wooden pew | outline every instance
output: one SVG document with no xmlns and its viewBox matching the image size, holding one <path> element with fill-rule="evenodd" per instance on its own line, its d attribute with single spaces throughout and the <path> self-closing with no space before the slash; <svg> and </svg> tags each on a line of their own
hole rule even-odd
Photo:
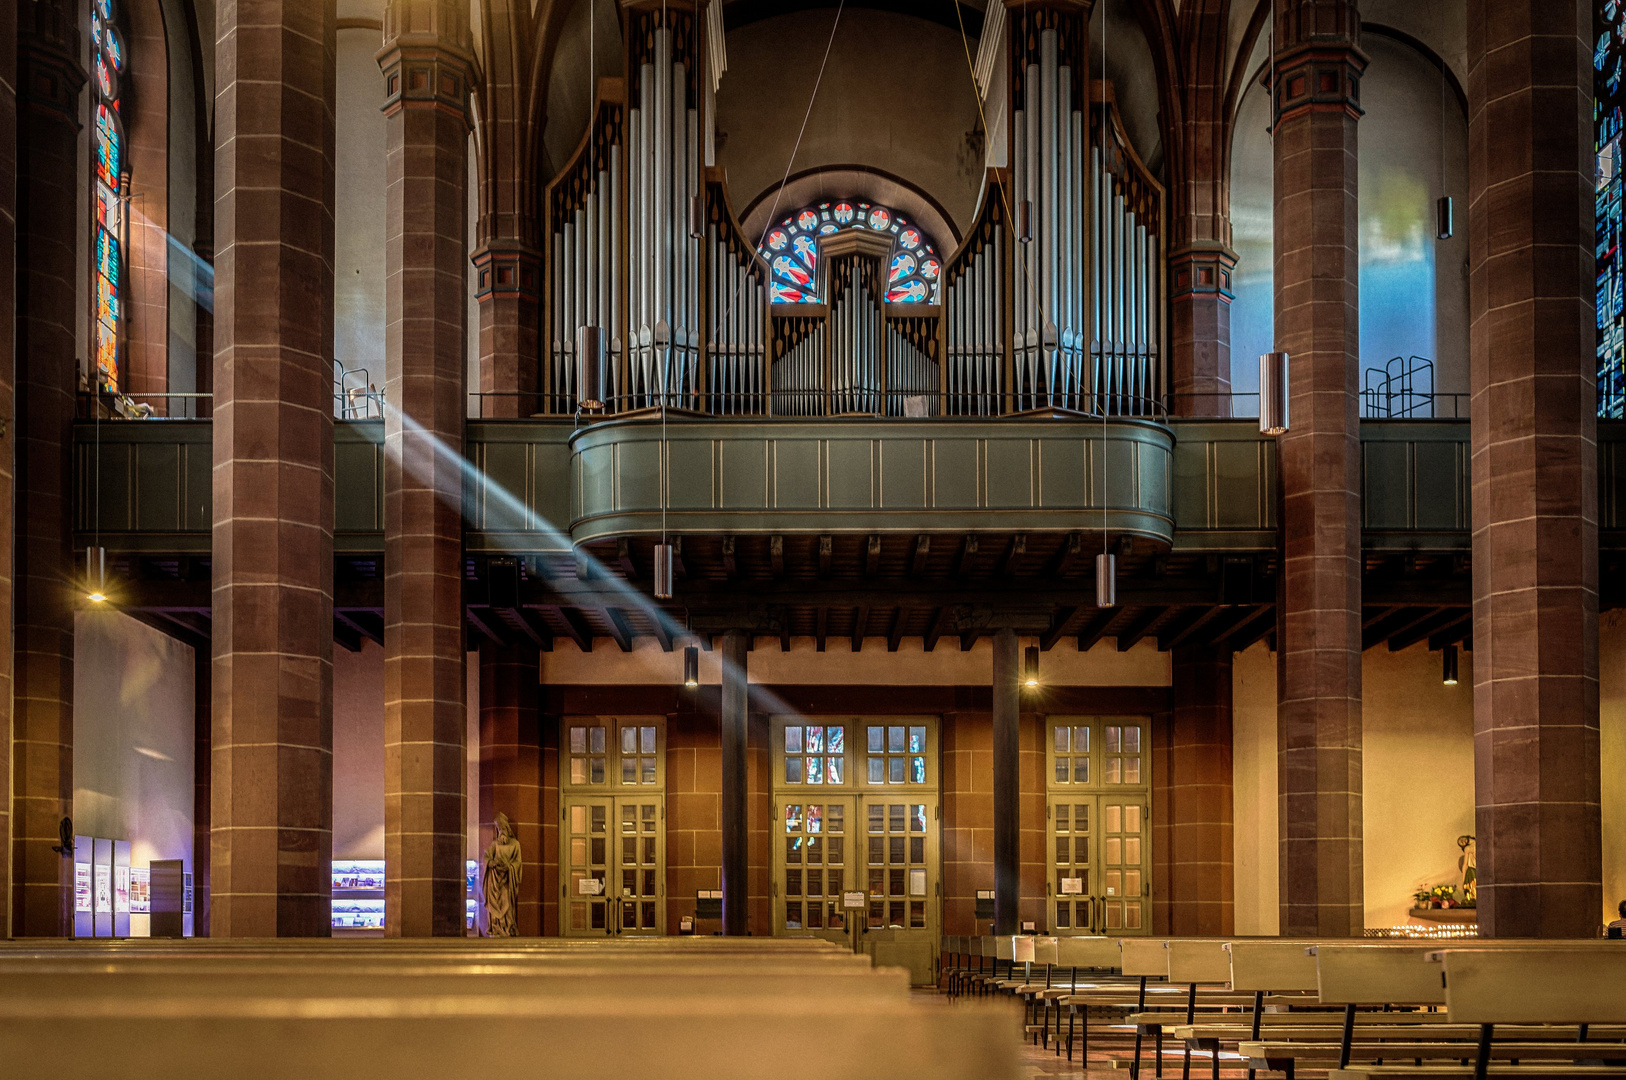
<svg viewBox="0 0 1626 1080">
<path fill-rule="evenodd" d="M 812 950 L 710 951 L 661 948 L 376 948 L 371 942 L 318 947 L 209 947 L 190 964 L 183 949 L 0 950 L 0 1055 L 7 1079 L 104 1077 L 111 1069 L 132 1080 L 180 1076 L 345 1080 L 424 1075 L 471 1076 L 496 1071 L 521 1077 L 562 1075 L 758 1077 L 770 1067 L 776 1076 L 819 1078 L 882 1072 L 920 1078 L 1015 1078 L 1015 1018 L 997 1006 L 937 1011 L 911 1004 L 902 972 L 860 973 L 838 947 Z M 479 970 L 491 954 L 505 957 L 496 973 Z"/>
</svg>

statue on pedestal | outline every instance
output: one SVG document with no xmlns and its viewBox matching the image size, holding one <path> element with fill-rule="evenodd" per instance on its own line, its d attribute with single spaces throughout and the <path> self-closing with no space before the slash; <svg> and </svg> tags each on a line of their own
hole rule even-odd
<svg viewBox="0 0 1626 1080">
<path fill-rule="evenodd" d="M 487 935 L 494 937 L 517 936 L 517 905 L 519 888 L 522 876 L 521 847 L 505 814 L 498 812 L 495 820 L 496 836 L 484 853 L 483 890 L 487 921 Z"/>
</svg>

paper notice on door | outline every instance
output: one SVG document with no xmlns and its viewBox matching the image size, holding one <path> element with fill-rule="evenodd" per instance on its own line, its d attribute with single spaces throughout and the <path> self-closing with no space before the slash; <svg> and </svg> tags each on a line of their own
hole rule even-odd
<svg viewBox="0 0 1626 1080">
<path fill-rule="evenodd" d="M 579 895 L 590 896 L 598 896 L 603 895 L 604 883 L 601 879 L 587 878 L 582 878 L 577 881 Z"/>
<path fill-rule="evenodd" d="M 1083 877 L 1065 877 L 1061 879 L 1061 893 L 1064 895 L 1083 895 Z"/>
<path fill-rule="evenodd" d="M 862 910 L 866 905 L 866 900 L 865 893 L 861 891 L 849 891 L 843 893 L 843 908 L 848 909 Z"/>
<path fill-rule="evenodd" d="M 924 897 L 926 893 L 926 871 L 922 869 L 910 869 L 909 874 L 909 895 Z"/>
</svg>

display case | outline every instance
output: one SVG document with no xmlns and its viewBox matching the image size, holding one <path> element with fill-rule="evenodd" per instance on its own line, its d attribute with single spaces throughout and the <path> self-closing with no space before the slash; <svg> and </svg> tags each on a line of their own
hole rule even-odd
<svg viewBox="0 0 1626 1080">
<path fill-rule="evenodd" d="M 384 926 L 384 860 L 339 860 L 332 863 L 332 893 L 331 926 L 337 936 L 365 936 L 381 934 Z"/>
</svg>

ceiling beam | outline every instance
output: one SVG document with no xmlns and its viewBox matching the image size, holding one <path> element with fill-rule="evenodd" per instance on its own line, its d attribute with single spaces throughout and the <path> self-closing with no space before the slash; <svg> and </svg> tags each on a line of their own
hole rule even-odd
<svg viewBox="0 0 1626 1080">
<path fill-rule="evenodd" d="M 772 576 L 777 579 L 784 577 L 784 539 L 782 535 L 775 534 L 770 537 L 770 559 Z"/>
<path fill-rule="evenodd" d="M 373 641 L 381 646 L 383 645 L 382 624 L 375 626 L 368 620 L 363 617 L 359 613 L 348 610 L 335 608 L 333 613 L 335 620 L 343 623 L 362 638 Z"/>
<path fill-rule="evenodd" d="M 1096 609 L 1096 613 L 1079 631 L 1077 642 L 1078 651 L 1087 652 L 1105 636 L 1110 626 L 1120 613 L 1121 609 L 1115 608 Z"/>
<path fill-rule="evenodd" d="M 1192 628 L 1190 634 L 1184 641 L 1172 641 L 1170 647 L 1176 647 L 1181 644 L 1208 647 L 1216 647 L 1233 631 L 1254 614 L 1254 608 L 1250 605 L 1240 605 L 1226 608 L 1214 618 Z"/>
<path fill-rule="evenodd" d="M 671 538 L 671 544 L 673 548 L 673 556 L 674 576 L 678 579 L 686 579 L 688 575 L 686 566 L 683 557 L 683 537 L 679 535 Z"/>
<path fill-rule="evenodd" d="M 1048 651 L 1054 647 L 1061 638 L 1065 635 L 1066 629 L 1070 626 L 1080 609 L 1078 606 L 1068 606 L 1058 609 L 1051 627 L 1041 636 L 1039 643 L 1041 650 Z"/>
<path fill-rule="evenodd" d="M 627 580 L 636 580 L 638 576 L 638 568 L 630 550 L 630 541 L 625 538 L 617 540 L 617 560 Z"/>
<path fill-rule="evenodd" d="M 1265 605 L 1245 620 L 1222 642 L 1235 652 L 1244 651 L 1260 640 L 1273 633 L 1277 623 L 1274 605 Z"/>
<path fill-rule="evenodd" d="M 975 628 L 971 628 L 960 633 L 960 645 L 962 652 L 970 652 L 975 647 L 976 643 L 980 636 L 980 631 Z"/>
<path fill-rule="evenodd" d="M 818 539 L 818 572 L 821 577 L 828 577 L 830 573 L 833 555 L 833 538 L 828 535 L 821 535 Z"/>
<path fill-rule="evenodd" d="M 1372 629 L 1363 631 L 1362 638 L 1363 651 L 1374 647 L 1389 640 L 1393 635 L 1405 633 L 1421 625 L 1431 624 L 1439 614 L 1438 608 L 1407 608 L 1390 618 L 1374 625 Z"/>
<path fill-rule="evenodd" d="M 522 607 L 506 610 L 505 614 L 509 617 L 512 624 L 526 636 L 539 651 L 551 651 L 553 636 L 546 626 L 526 609 Z"/>
<path fill-rule="evenodd" d="M 957 578 L 964 578 L 969 574 L 972 562 L 979 549 L 979 542 L 976 534 L 967 534 L 963 540 L 956 558 L 954 573 Z"/>
<path fill-rule="evenodd" d="M 950 629 L 955 620 L 955 613 L 953 608 L 946 605 L 937 609 L 930 627 L 924 639 L 924 650 L 929 653 L 933 651 L 942 635 Z"/>
<path fill-rule="evenodd" d="M 664 609 L 657 607 L 647 613 L 647 617 L 651 627 L 651 632 L 661 645 L 663 652 L 670 653 L 673 649 L 673 636 L 666 624 Z"/>
<path fill-rule="evenodd" d="M 1129 651 L 1145 636 L 1155 622 L 1166 613 L 1167 608 L 1155 606 L 1147 608 L 1134 618 L 1116 634 L 1117 650 L 1121 653 Z"/>
<path fill-rule="evenodd" d="M 737 570 L 735 555 L 736 546 L 735 537 L 730 535 L 723 538 L 722 543 L 722 565 L 725 578 L 732 581 L 736 576 Z"/>
<path fill-rule="evenodd" d="M 815 636 L 816 652 L 825 652 L 828 629 L 828 621 L 829 611 L 828 607 L 820 605 L 816 610 L 815 619 Z"/>
<path fill-rule="evenodd" d="M 1428 637 L 1428 646 L 1431 651 L 1441 649 L 1448 645 L 1457 644 L 1471 640 L 1472 630 L 1472 616 L 1470 612 L 1461 619 L 1438 629 Z"/>
<path fill-rule="evenodd" d="M 1400 651 L 1426 639 L 1449 626 L 1471 624 L 1472 616 L 1471 611 L 1460 611 L 1456 609 L 1445 609 L 1434 614 L 1434 616 L 1390 637 L 1388 644 L 1389 651 L 1394 652 Z"/>
<path fill-rule="evenodd" d="M 907 614 L 909 609 L 899 606 L 895 611 L 892 624 L 888 634 L 888 652 L 897 652 L 901 642 Z"/>
<path fill-rule="evenodd" d="M 851 651 L 856 653 L 861 651 L 865 633 L 869 619 L 869 606 L 861 605 L 855 609 L 854 620 L 851 642 Z"/>
<path fill-rule="evenodd" d="M 501 647 L 506 647 L 511 643 L 508 637 L 502 630 L 501 625 L 491 618 L 491 609 L 482 605 L 467 605 L 465 609 L 468 622 L 493 643 Z M 359 633 L 359 629 L 346 620 L 347 625 Z M 335 618 L 339 617 L 336 611 Z"/>
<path fill-rule="evenodd" d="M 920 577 L 924 571 L 930 552 L 931 538 L 927 535 L 920 535 L 916 537 L 911 559 L 910 572 L 911 577 Z"/>
<path fill-rule="evenodd" d="M 1014 567 L 1017 557 L 1026 554 L 1026 535 L 1019 533 L 1013 536 L 1000 560 L 996 573 L 1000 577 L 1011 577 L 1014 572 Z"/>
<path fill-rule="evenodd" d="M 607 606 L 601 609 L 609 628 L 612 637 L 623 652 L 628 653 L 632 651 L 633 634 L 624 612 L 619 608 Z"/>
<path fill-rule="evenodd" d="M 1081 533 L 1073 532 L 1067 536 L 1047 565 L 1043 576 L 1049 579 L 1056 579 L 1071 576 L 1075 570 L 1083 552 L 1083 538 Z"/>
<path fill-rule="evenodd" d="M 865 575 L 873 577 L 878 573 L 883 540 L 879 534 L 873 534 L 867 537 L 864 570 Z"/>
<path fill-rule="evenodd" d="M 593 645 L 593 637 L 590 629 L 580 611 L 576 608 L 559 605 L 543 605 L 542 610 L 552 612 L 564 625 L 566 633 L 583 653 L 591 653 Z"/>
<path fill-rule="evenodd" d="M 1172 631 L 1166 630 L 1158 636 L 1160 650 L 1168 651 L 1181 645 L 1191 638 L 1193 634 L 1222 617 L 1230 617 L 1235 613 L 1232 607 L 1214 607 L 1206 609 L 1196 609 L 1194 618 L 1189 618 L 1178 628 Z"/>
</svg>

